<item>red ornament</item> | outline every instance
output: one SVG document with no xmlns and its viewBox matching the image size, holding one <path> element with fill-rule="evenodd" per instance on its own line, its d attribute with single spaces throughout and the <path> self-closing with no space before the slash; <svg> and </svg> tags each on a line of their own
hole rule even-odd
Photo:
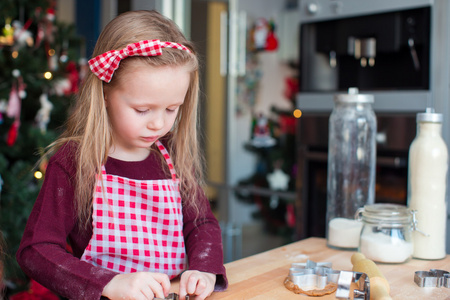
<svg viewBox="0 0 450 300">
<path fill-rule="evenodd" d="M 273 51 L 277 49 L 278 47 L 278 41 L 273 31 L 272 31 L 268 33 L 266 43 L 266 48 L 265 50 L 269 51 Z"/>
<path fill-rule="evenodd" d="M 279 119 L 280 129 L 282 133 L 286 134 L 295 135 L 296 125 L 296 118 L 290 115 L 280 115 Z"/>
<path fill-rule="evenodd" d="M 18 134 L 18 130 L 20 126 L 20 121 L 17 119 L 16 119 L 11 126 L 8 132 L 6 144 L 10 147 L 14 145 L 16 141 Z"/>
<path fill-rule="evenodd" d="M 292 228 L 295 227 L 296 223 L 295 216 L 295 208 L 293 204 L 288 204 L 286 207 L 286 221 L 288 226 Z"/>
<path fill-rule="evenodd" d="M 67 65 L 66 70 L 68 73 L 68 78 L 71 84 L 70 94 L 75 94 L 78 92 L 79 82 L 79 72 L 76 65 L 73 61 L 70 61 Z"/>
<path fill-rule="evenodd" d="M 54 8 L 48 8 L 46 12 L 46 17 L 48 21 L 53 22 L 54 22 L 55 18 L 55 12 Z"/>
<path fill-rule="evenodd" d="M 299 82 L 297 78 L 293 77 L 288 77 L 285 79 L 285 83 L 284 96 L 286 99 L 294 101 L 299 91 Z"/>
</svg>

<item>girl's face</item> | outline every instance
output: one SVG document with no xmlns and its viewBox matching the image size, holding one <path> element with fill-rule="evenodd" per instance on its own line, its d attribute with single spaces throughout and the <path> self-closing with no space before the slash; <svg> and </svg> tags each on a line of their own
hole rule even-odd
<svg viewBox="0 0 450 300">
<path fill-rule="evenodd" d="M 183 103 L 189 86 L 190 78 L 190 71 L 184 66 L 175 66 L 151 67 L 146 65 L 134 66 L 122 75 L 119 82 L 112 88 L 105 89 L 105 100 L 114 139 L 109 155 L 115 158 L 128 161 L 139 161 L 145 159 L 148 155 L 152 144 L 170 131 L 174 123 L 180 107 Z"/>
</svg>

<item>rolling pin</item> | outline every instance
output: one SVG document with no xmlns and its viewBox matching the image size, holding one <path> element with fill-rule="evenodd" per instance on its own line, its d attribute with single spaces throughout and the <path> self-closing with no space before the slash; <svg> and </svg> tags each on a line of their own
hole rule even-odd
<svg viewBox="0 0 450 300">
<path fill-rule="evenodd" d="M 352 263 L 354 272 L 360 272 L 365 273 L 368 275 L 370 282 L 370 300 L 392 300 L 389 294 L 390 292 L 390 287 L 388 282 L 377 266 L 373 261 L 368 259 L 361 253 L 354 253 L 351 258 Z"/>
</svg>

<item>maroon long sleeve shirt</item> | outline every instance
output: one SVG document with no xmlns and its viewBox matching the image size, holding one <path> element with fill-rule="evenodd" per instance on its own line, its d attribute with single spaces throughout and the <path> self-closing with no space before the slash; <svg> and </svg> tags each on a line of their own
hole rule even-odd
<svg viewBox="0 0 450 300">
<path fill-rule="evenodd" d="M 71 299 L 100 299 L 104 287 L 117 273 L 80 260 L 82 255 L 92 236 L 92 226 L 79 226 L 74 204 L 74 184 L 73 179 L 76 172 L 74 157 L 75 144 L 71 143 L 61 148 L 50 160 L 43 185 L 29 218 L 17 255 L 17 261 L 26 274 L 49 289 L 62 296 Z M 223 264 L 223 254 L 220 227 L 209 206 L 209 202 L 203 192 L 199 192 L 198 200 L 204 215 L 198 218 L 196 212 L 187 206 L 183 208 L 183 231 L 189 269 L 212 273 L 217 275 L 215 291 L 226 289 L 227 285 L 226 273 Z M 108 158 L 105 167 L 106 173 L 139 180 L 153 180 L 171 178 L 160 167 L 161 161 L 159 157 L 152 152 L 143 162 L 129 162 Z M 66 252 L 67 241 L 70 245 L 73 253 Z"/>
</svg>

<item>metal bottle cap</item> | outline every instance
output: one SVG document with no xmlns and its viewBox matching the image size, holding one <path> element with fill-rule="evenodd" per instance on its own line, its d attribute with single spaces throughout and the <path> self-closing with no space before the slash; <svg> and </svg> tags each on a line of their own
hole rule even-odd
<svg viewBox="0 0 450 300">
<path fill-rule="evenodd" d="M 428 107 L 427 109 L 426 107 L 426 112 L 422 113 L 418 113 L 416 118 L 416 122 L 423 122 L 438 123 L 442 123 L 443 121 L 443 115 L 440 113 L 435 113 L 435 112 L 434 108 Z"/>
<path fill-rule="evenodd" d="M 352 87 L 348 89 L 348 94 L 337 94 L 333 97 L 335 102 L 344 103 L 373 103 L 374 101 L 374 96 L 369 94 L 359 94 L 359 92 L 358 88 Z"/>
</svg>

